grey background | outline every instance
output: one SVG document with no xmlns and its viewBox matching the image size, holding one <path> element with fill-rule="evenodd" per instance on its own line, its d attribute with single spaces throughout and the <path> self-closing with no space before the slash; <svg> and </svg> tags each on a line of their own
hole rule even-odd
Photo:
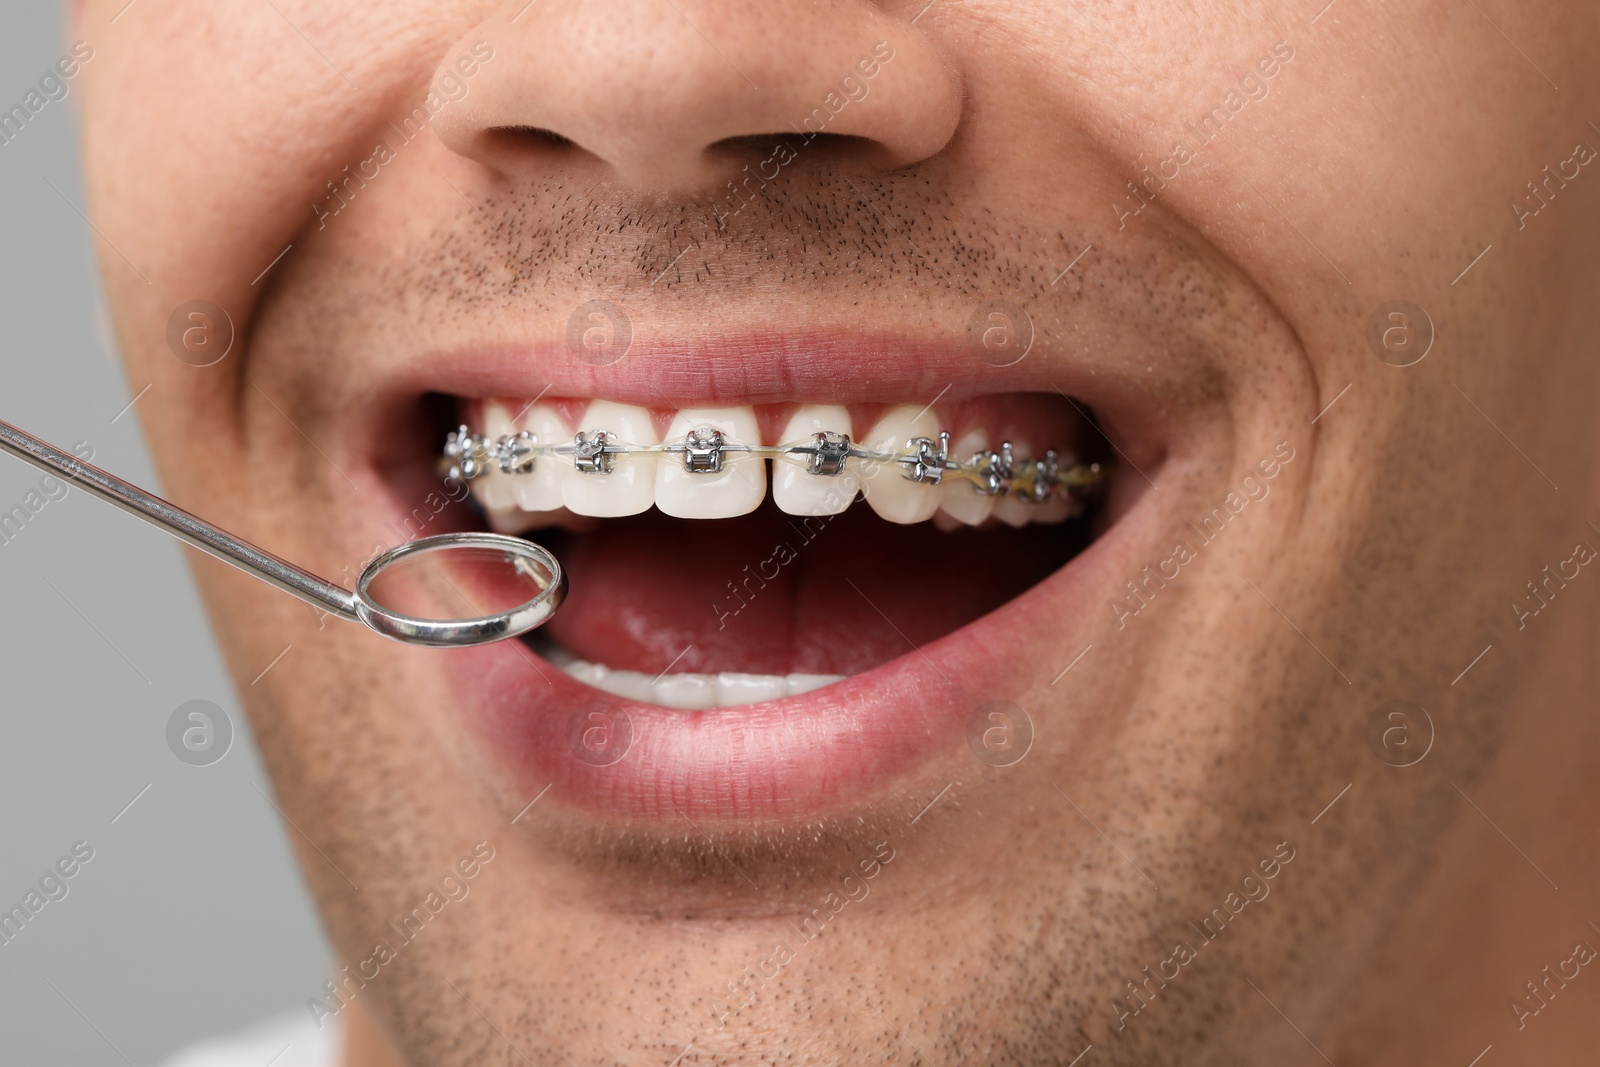
<svg viewBox="0 0 1600 1067">
<path fill-rule="evenodd" d="M 9 910 L 76 841 L 87 840 L 95 851 L 62 900 L 48 904 L 0 954 L 0 1064 L 139 1065 L 156 1063 L 182 1045 L 302 1007 L 327 975 L 330 956 L 277 814 L 257 789 L 271 793 L 176 544 L 163 534 L 76 490 L 43 508 L 0 552 L 0 910 Z M 82 217 L 74 92 L 40 112 L 0 153 L 0 416 L 63 448 L 87 439 L 96 464 L 159 493 L 133 411 L 117 416 L 145 383 L 127 383 L 116 360 L 93 260 L 94 235 Z M 0 109 L 17 103 L 69 44 L 61 3 L 6 0 L 0 37 Z M 178 704 L 207 699 L 225 708 L 236 727 L 232 750 L 211 767 L 187 766 L 166 747 L 166 721 Z M 0 456 L 0 512 L 22 502 L 41 475 L 18 461 Z"/>
</svg>

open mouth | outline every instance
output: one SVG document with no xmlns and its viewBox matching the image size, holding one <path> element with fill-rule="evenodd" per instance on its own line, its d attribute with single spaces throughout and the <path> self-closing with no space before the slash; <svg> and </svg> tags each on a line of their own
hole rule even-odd
<svg viewBox="0 0 1600 1067">
<path fill-rule="evenodd" d="M 455 402 L 460 428 L 449 435 L 442 464 L 468 483 L 490 529 L 533 538 L 557 554 L 571 577 L 571 594 L 555 620 L 524 639 L 540 656 L 586 686 L 625 700 L 685 711 L 736 707 L 799 696 L 861 674 L 944 637 L 1007 603 L 1062 567 L 1092 539 L 1111 464 L 1088 409 L 1062 395 L 1015 393 L 926 406 L 785 404 L 680 410 L 656 409 L 607 401 L 500 398 Z"/>
<path fill-rule="evenodd" d="M 1149 379 L 1099 355 L 988 367 L 959 342 L 817 333 L 781 338 L 757 332 L 738 338 L 637 340 L 625 361 L 600 367 L 575 358 L 560 341 L 468 346 L 420 357 L 374 408 L 373 443 L 397 515 L 457 467 L 474 503 L 452 519 L 535 540 L 561 559 L 571 590 L 555 618 L 525 639 L 433 653 L 457 716 L 516 811 L 533 798 L 610 822 L 730 827 L 803 822 L 900 790 L 941 759 L 972 761 L 970 726 L 993 700 L 1034 703 L 1098 632 L 1101 599 L 1135 554 L 1129 538 L 1148 539 L 1145 477 L 1160 471 L 1186 417 L 1153 393 Z M 391 448 L 403 424 L 424 448 L 400 453 Z"/>
</svg>

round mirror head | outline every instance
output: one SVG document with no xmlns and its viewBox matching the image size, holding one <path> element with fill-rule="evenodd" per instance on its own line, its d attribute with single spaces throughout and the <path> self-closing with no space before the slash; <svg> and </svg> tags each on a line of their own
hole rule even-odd
<svg viewBox="0 0 1600 1067">
<path fill-rule="evenodd" d="M 516 537 L 485 532 L 435 535 L 402 544 L 374 558 L 361 573 L 356 586 L 357 614 L 366 625 L 385 636 L 405 642 L 435 646 L 464 646 L 488 643 L 523 634 L 549 621 L 566 594 L 566 577 L 555 557 L 541 546 Z"/>
</svg>

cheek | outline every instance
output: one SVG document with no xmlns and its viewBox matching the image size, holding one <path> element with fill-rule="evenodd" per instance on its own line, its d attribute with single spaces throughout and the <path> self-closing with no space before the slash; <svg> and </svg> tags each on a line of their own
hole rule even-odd
<svg viewBox="0 0 1600 1067">
<path fill-rule="evenodd" d="M 261 8 L 178 3 L 109 24 L 117 5 L 86 6 L 79 31 L 87 40 L 106 40 L 77 76 L 84 100 L 83 136 L 87 197 L 96 224 L 127 258 L 107 257 L 107 285 L 129 360 L 142 360 L 176 408 L 195 409 L 197 389 L 223 394 L 222 381 L 244 362 L 228 360 L 204 380 L 183 381 L 165 350 L 165 318 L 178 303 L 203 296 L 222 305 L 242 332 L 264 285 L 251 284 L 311 220 L 316 190 L 372 154 L 371 129 L 384 127 L 382 100 L 410 101 L 431 76 L 439 51 L 430 37 L 440 32 L 403 6 L 349 5 L 327 15 L 299 1 Z M 285 15 L 313 40 L 328 42 L 325 62 L 284 21 Z M 180 188 L 187 208 L 180 213 L 160 208 Z M 250 63 L 213 64 L 205 56 L 251 56 Z M 224 134 L 239 148 L 218 153 L 215 139 Z M 360 85 L 354 91 L 340 69 Z"/>
</svg>

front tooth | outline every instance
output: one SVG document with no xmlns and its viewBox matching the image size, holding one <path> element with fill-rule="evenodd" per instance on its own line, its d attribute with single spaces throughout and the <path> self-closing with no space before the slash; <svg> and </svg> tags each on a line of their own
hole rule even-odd
<svg viewBox="0 0 1600 1067">
<path fill-rule="evenodd" d="M 788 686 L 786 677 L 782 675 L 767 675 L 725 672 L 717 675 L 718 705 L 724 707 L 735 706 L 782 698 L 788 695 Z"/>
<path fill-rule="evenodd" d="M 615 455 L 610 473 L 579 471 L 569 457 L 559 464 L 562 499 L 565 506 L 574 513 L 598 517 L 630 516 L 647 510 L 654 501 L 658 459 L 654 454 Z M 647 447 L 658 443 L 650 414 L 646 408 L 600 400 L 591 403 L 576 428 L 578 432 L 610 431 L 620 443 Z"/>
<path fill-rule="evenodd" d="M 849 507 L 860 486 L 859 470 L 852 461 L 847 461 L 844 470 L 837 475 L 814 475 L 808 470 L 809 456 L 799 455 L 774 462 L 772 492 L 775 505 L 785 513 L 803 516 L 823 516 L 841 513 Z M 786 425 L 779 439 L 780 445 L 808 441 L 816 434 L 822 432 L 850 434 L 852 425 L 848 410 L 843 406 L 805 405 L 797 409 Z"/>
<path fill-rule="evenodd" d="M 974 483 L 963 478 L 952 478 L 940 485 L 940 513 L 967 525 L 978 526 L 993 514 L 997 497 L 980 492 Z M 980 429 L 969 429 L 956 439 L 951 449 L 951 456 L 960 462 L 989 447 L 988 432 Z"/>
<path fill-rule="evenodd" d="M 664 455 L 655 472 L 654 497 L 657 508 L 665 514 L 681 518 L 698 519 L 726 518 L 746 514 L 759 506 L 766 493 L 766 460 L 748 453 L 724 452 L 722 470 L 717 473 L 694 473 L 687 470 L 681 454 Z M 681 444 L 690 430 L 707 427 L 722 431 L 730 443 L 760 444 L 759 428 L 753 407 L 682 410 L 675 416 L 665 437 L 666 443 Z"/>
<path fill-rule="evenodd" d="M 511 477 L 517 506 L 526 511 L 553 511 L 563 507 L 562 475 L 563 463 L 570 465 L 571 461 L 558 456 L 544 456 L 537 459 L 531 471 Z M 531 432 L 537 445 L 557 445 L 570 442 L 573 435 L 565 421 L 552 405 L 535 404 L 522 416 L 520 429 Z"/>
<path fill-rule="evenodd" d="M 496 461 L 491 460 L 483 474 L 471 481 L 473 491 L 485 508 L 491 511 L 503 511 L 512 507 L 515 502 L 515 490 L 512 477 L 501 472 Z M 497 444 L 503 436 L 514 433 L 515 429 L 510 412 L 504 404 L 493 400 L 483 403 L 484 434 L 492 444 Z"/>
<path fill-rule="evenodd" d="M 653 683 L 654 703 L 667 707 L 682 710 L 702 710 L 717 706 L 717 675 L 684 673 L 664 675 Z"/>
<path fill-rule="evenodd" d="M 861 483 L 861 488 L 869 504 L 878 515 L 888 521 L 904 524 L 926 521 L 938 510 L 941 500 L 939 486 L 916 483 L 905 477 L 905 468 L 898 463 L 883 461 Z M 940 428 L 930 409 L 905 405 L 889 410 L 871 430 L 862 444 L 870 451 L 899 455 L 907 452 L 907 440 L 919 437 L 937 439 Z"/>
</svg>

